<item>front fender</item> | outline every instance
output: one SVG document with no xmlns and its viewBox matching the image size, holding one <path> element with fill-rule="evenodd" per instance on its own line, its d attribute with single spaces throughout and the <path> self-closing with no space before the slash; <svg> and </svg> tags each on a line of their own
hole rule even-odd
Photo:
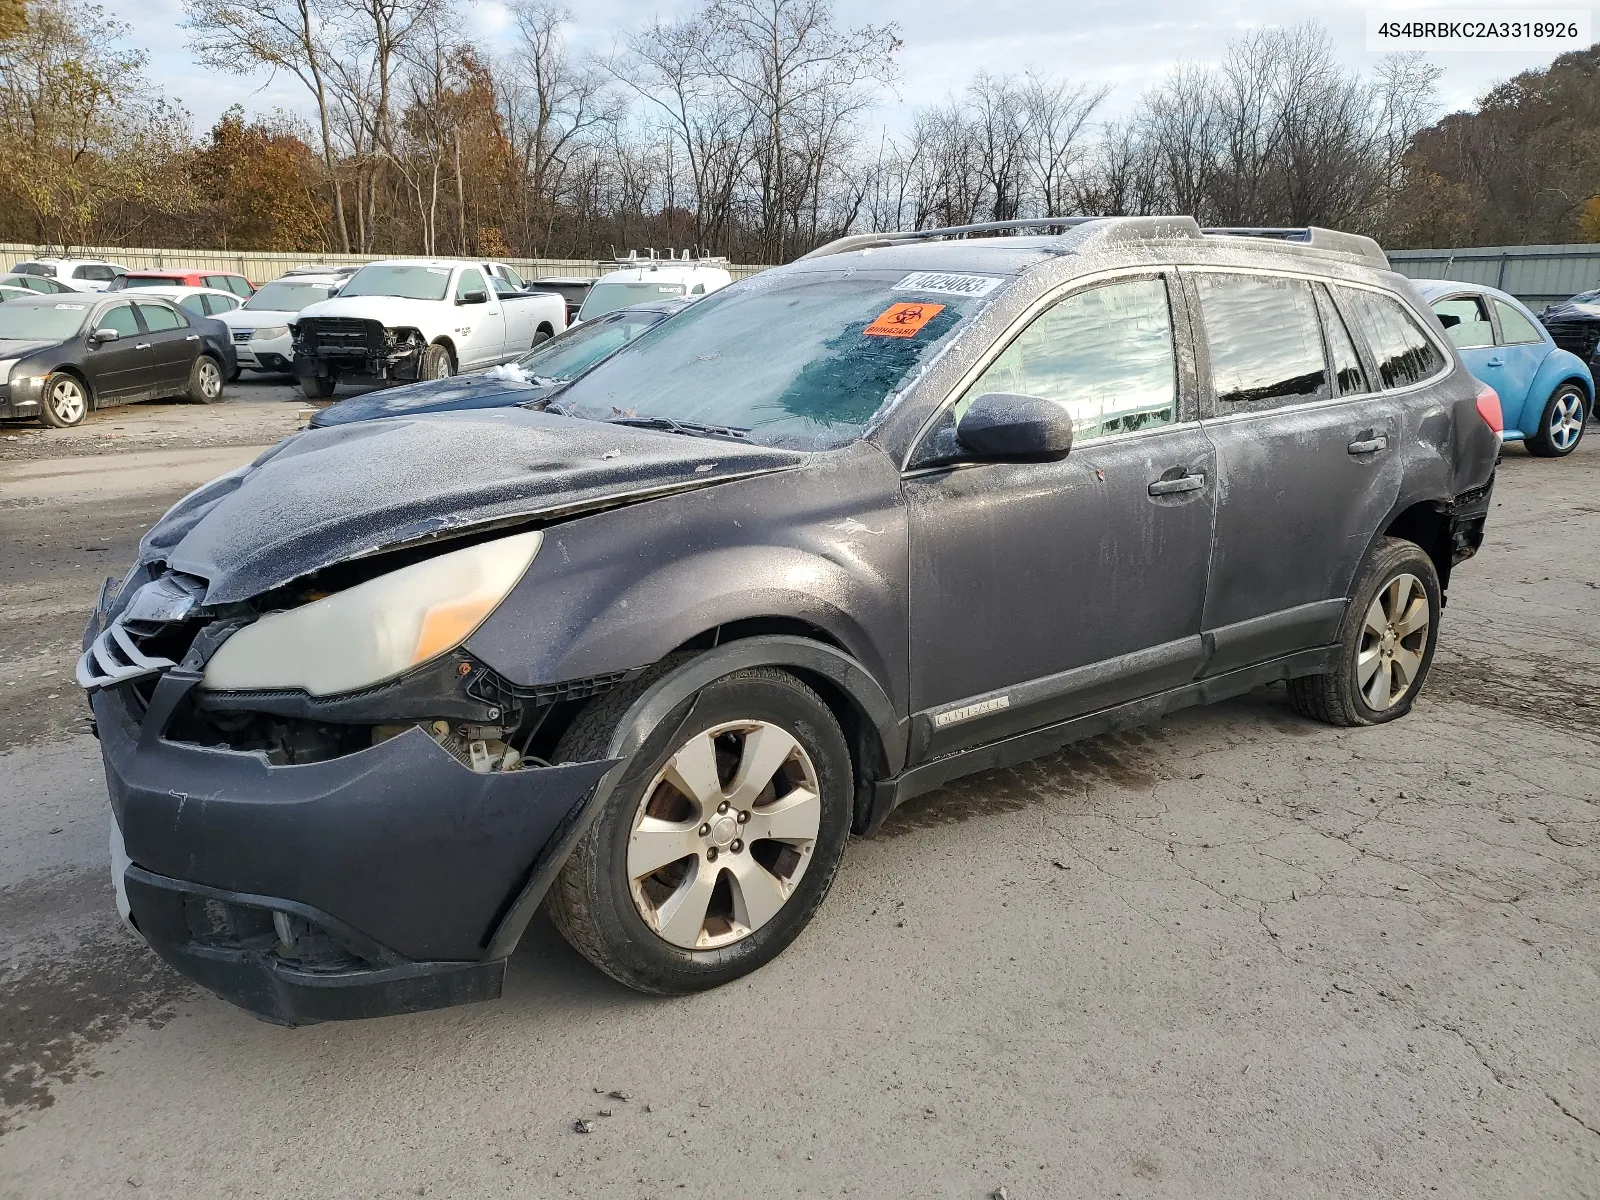
<svg viewBox="0 0 1600 1200">
<path fill-rule="evenodd" d="M 539 554 L 520 584 L 467 642 L 468 649 L 514 684 L 531 687 L 648 666 L 708 631 L 741 620 L 772 619 L 814 626 L 860 661 L 902 713 L 905 707 L 907 603 L 906 523 L 895 469 L 876 448 L 859 443 L 840 451 L 815 455 L 799 470 L 738 480 L 591 515 L 550 529 Z"/>
</svg>

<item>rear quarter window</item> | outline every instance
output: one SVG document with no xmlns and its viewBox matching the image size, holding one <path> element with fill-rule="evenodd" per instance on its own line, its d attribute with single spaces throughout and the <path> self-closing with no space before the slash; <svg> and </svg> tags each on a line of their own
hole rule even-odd
<svg viewBox="0 0 1600 1200">
<path fill-rule="evenodd" d="M 1337 290 L 1340 306 L 1352 319 L 1366 341 L 1376 363 L 1383 388 L 1389 390 L 1416 385 L 1439 373 L 1447 365 L 1444 354 L 1425 333 L 1416 318 L 1400 300 L 1384 293 L 1340 286 Z"/>
</svg>

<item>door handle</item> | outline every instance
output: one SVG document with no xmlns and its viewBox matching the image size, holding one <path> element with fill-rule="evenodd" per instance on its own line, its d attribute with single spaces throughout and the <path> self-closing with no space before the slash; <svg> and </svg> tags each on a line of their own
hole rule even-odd
<svg viewBox="0 0 1600 1200">
<path fill-rule="evenodd" d="M 1386 449 L 1389 441 L 1385 435 L 1378 435 L 1373 437 L 1361 440 L 1353 441 L 1348 445 L 1348 453 L 1352 455 L 1359 455 L 1375 453 Z"/>
<path fill-rule="evenodd" d="M 150 343 L 140 343 L 135 345 L 135 350 L 140 350 L 151 349 L 152 347 Z"/>
<path fill-rule="evenodd" d="M 1163 496 L 1199 490 L 1205 486 L 1206 478 L 1204 474 L 1188 474 L 1175 478 L 1159 479 L 1149 484 L 1147 491 L 1150 496 Z"/>
<path fill-rule="evenodd" d="M 1487 366 L 1499 367 L 1504 365 L 1504 360 L 1498 357 L 1493 357 L 1486 361 Z"/>
<path fill-rule="evenodd" d="M 186 336 L 185 341 L 195 341 L 200 340 L 199 335 L 192 334 Z"/>
</svg>

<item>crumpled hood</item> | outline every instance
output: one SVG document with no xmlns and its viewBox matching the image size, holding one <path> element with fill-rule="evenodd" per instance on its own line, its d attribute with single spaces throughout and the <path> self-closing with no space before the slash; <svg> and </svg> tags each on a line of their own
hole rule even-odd
<svg viewBox="0 0 1600 1200">
<path fill-rule="evenodd" d="M 564 516 L 607 504 L 794 467 L 806 460 L 803 453 L 563 417 L 514 407 L 393 419 L 309 430 L 290 437 L 249 465 L 201 487 L 175 505 L 144 537 L 140 560 L 164 559 L 171 568 L 207 581 L 206 605 L 243 600 L 335 563 L 415 541 L 518 518 Z"/>
<path fill-rule="evenodd" d="M 453 311 L 453 307 L 444 300 L 430 301 L 384 296 L 340 296 L 317 302 L 301 310 L 293 319 L 298 320 L 311 317 L 343 317 L 381 321 L 386 327 L 409 326 L 430 316 L 436 321 L 444 321 Z M 484 306 L 477 306 L 466 309 L 468 317 Z"/>
<path fill-rule="evenodd" d="M 491 375 L 458 376 L 373 391 L 341 401 L 317 413 L 310 423 L 317 428 L 400 415 L 509 406 L 527 403 L 544 395 L 548 390 L 532 383 Z"/>
</svg>

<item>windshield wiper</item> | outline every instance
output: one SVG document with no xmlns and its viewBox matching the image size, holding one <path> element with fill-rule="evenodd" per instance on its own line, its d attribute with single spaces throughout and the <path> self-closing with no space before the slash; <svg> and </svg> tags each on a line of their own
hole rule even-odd
<svg viewBox="0 0 1600 1200">
<path fill-rule="evenodd" d="M 736 440 L 747 440 L 750 430 L 734 427 L 679 420 L 661 416 L 610 417 L 607 423 L 660 430 L 694 436 L 710 436 Z"/>
</svg>

